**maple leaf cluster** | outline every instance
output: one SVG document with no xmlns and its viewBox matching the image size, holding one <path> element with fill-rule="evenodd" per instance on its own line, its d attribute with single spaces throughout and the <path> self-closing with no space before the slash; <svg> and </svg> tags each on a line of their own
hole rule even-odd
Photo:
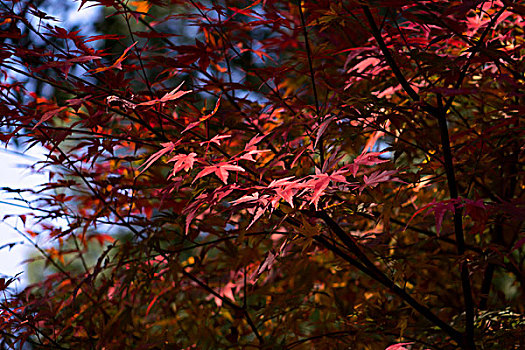
<svg viewBox="0 0 525 350">
<path fill-rule="evenodd" d="M 125 349 L 245 349 L 516 349 L 525 343 L 523 292 L 525 281 L 525 240 L 524 133 L 525 77 L 524 6 L 517 1 L 416 1 L 257 1 L 108 0 L 80 1 L 80 8 L 97 7 L 100 11 L 95 34 L 72 28 L 45 13 L 51 1 L 0 1 L 0 142 L 24 148 L 42 147 L 47 155 L 32 168 L 48 174 L 49 181 L 34 189 L 3 188 L 28 210 L 25 215 L 3 217 L 36 251 L 25 266 L 33 273 L 30 283 L 21 290 L 13 289 L 17 276 L 0 276 L 0 344 L 6 348 L 31 347 Z"/>
</svg>

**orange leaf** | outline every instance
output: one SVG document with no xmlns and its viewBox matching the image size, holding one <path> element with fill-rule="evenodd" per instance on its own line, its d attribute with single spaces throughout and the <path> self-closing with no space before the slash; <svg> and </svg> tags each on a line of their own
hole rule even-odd
<svg viewBox="0 0 525 350">
<path fill-rule="evenodd" d="M 138 42 L 135 42 L 124 51 L 123 53 L 111 66 L 107 67 L 102 67 L 92 70 L 93 73 L 97 73 L 112 69 L 117 69 L 122 70 L 122 63 L 127 57 L 127 55 L 130 49 L 135 46 Z"/>
<path fill-rule="evenodd" d="M 137 105 L 142 106 L 148 106 L 159 103 L 162 103 L 180 98 L 184 95 L 192 92 L 192 90 L 186 91 L 178 91 L 183 84 L 182 82 L 181 84 L 174 89 L 170 92 L 164 95 L 162 98 L 149 101 L 140 103 Z"/>
</svg>

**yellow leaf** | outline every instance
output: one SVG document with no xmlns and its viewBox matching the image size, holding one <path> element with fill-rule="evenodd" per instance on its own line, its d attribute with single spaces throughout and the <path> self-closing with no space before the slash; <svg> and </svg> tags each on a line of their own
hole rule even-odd
<svg viewBox="0 0 525 350">
<path fill-rule="evenodd" d="M 311 224 L 303 217 L 302 220 L 301 233 L 306 237 L 310 238 L 315 236 L 319 234 L 319 230 L 318 227 Z"/>
</svg>

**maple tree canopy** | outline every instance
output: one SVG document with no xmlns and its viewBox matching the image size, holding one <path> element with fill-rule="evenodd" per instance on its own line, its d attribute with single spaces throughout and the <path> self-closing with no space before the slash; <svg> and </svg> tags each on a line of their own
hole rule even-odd
<svg viewBox="0 0 525 350">
<path fill-rule="evenodd" d="M 525 245 L 524 222 L 525 4 L 510 0 L 480 1 L 329 0 L 307 1 L 249 0 L 100 0 L 62 1 L 62 6 L 99 9 L 94 29 L 71 27 L 49 14 L 57 1 L 0 0 L 0 142 L 24 149 L 38 145 L 46 150 L 46 157 L 33 165 L 35 171 L 48 172 L 50 180 L 38 187 L 21 191 L 7 188 L 28 210 L 13 226 L 38 251 L 27 264 L 29 271 L 42 262 L 43 269 L 23 290 L 13 291 L 15 276 L 0 277 L 0 343 L 3 348 L 102 349 L 517 349 L 525 345 L 524 290 Z"/>
</svg>

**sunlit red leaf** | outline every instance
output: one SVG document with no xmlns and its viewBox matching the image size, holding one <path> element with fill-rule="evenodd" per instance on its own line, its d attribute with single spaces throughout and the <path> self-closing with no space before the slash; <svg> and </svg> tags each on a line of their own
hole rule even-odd
<svg viewBox="0 0 525 350">
<path fill-rule="evenodd" d="M 245 172 L 245 170 L 239 166 L 226 163 L 221 163 L 221 164 L 210 166 L 205 167 L 202 171 L 197 174 L 194 180 L 195 181 L 200 178 L 208 175 L 214 173 L 218 177 L 226 184 L 229 176 L 229 171 Z"/>
<path fill-rule="evenodd" d="M 189 153 L 191 154 L 180 154 L 176 155 L 167 161 L 170 162 L 175 162 L 172 172 L 172 176 L 175 176 L 178 171 L 183 170 L 187 172 L 191 169 L 193 168 L 194 163 L 196 159 L 197 154 L 193 152 Z"/>
<path fill-rule="evenodd" d="M 169 143 L 162 143 L 163 148 L 157 152 L 152 155 L 148 159 L 141 167 L 144 167 L 141 171 L 142 174 L 145 171 L 155 162 L 161 157 L 166 154 L 174 150 L 175 146 L 176 145 L 172 142 L 167 142 Z"/>
</svg>

